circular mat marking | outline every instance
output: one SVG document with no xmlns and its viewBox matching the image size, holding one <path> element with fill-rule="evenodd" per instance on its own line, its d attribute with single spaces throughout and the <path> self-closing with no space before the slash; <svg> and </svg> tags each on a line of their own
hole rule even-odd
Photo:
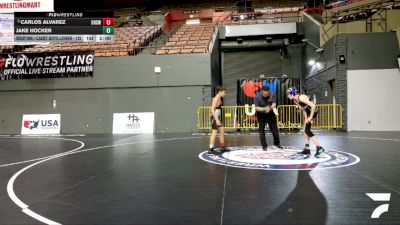
<svg viewBox="0 0 400 225">
<path fill-rule="evenodd" d="M 323 154 L 316 158 L 313 154 L 309 156 L 297 154 L 303 149 L 292 146 L 285 146 L 282 150 L 276 149 L 268 149 L 268 151 L 262 151 L 261 147 L 257 146 L 239 146 L 237 147 L 230 147 L 231 152 L 226 152 L 222 154 L 208 154 L 207 151 L 200 153 L 199 158 L 207 162 L 232 167 L 250 169 L 273 170 L 302 170 L 325 169 L 339 168 L 353 165 L 359 162 L 360 158 L 353 154 L 341 151 L 333 150 L 328 150 Z"/>
</svg>

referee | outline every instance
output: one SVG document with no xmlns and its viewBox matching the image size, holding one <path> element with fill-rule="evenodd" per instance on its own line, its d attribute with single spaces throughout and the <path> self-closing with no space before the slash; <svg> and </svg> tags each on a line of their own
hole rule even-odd
<svg viewBox="0 0 400 225">
<path fill-rule="evenodd" d="M 274 140 L 274 145 L 275 149 L 283 149 L 280 145 L 279 132 L 277 125 L 277 122 L 275 114 L 273 111 L 274 108 L 276 108 L 276 98 L 275 94 L 270 94 L 270 90 L 267 86 L 263 86 L 261 92 L 256 96 L 255 101 L 257 119 L 259 124 L 259 130 L 260 140 L 263 150 L 266 151 L 268 146 L 266 141 L 265 130 L 266 123 L 268 123 L 269 128 L 272 133 Z"/>
</svg>

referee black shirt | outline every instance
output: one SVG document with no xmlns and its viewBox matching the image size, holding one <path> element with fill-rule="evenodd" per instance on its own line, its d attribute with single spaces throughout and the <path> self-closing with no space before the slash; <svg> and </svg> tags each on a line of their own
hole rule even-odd
<svg viewBox="0 0 400 225">
<path fill-rule="evenodd" d="M 264 108 L 268 106 L 272 106 L 272 104 L 276 103 L 276 95 L 272 93 L 271 92 L 269 96 L 263 96 L 262 93 L 260 93 L 256 96 L 255 101 L 255 105 L 256 107 L 260 107 Z M 274 114 L 273 110 L 270 110 L 268 113 L 264 111 L 260 112 L 261 111 L 257 111 L 257 115 L 261 116 L 265 115 L 265 116 Z"/>
</svg>

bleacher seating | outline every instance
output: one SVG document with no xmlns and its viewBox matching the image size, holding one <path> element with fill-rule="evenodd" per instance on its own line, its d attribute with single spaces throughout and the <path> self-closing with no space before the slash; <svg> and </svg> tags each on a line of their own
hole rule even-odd
<svg viewBox="0 0 400 225">
<path fill-rule="evenodd" d="M 24 52 L 36 52 L 59 51 L 89 50 L 95 50 L 95 56 L 125 56 L 137 54 L 144 47 L 162 31 L 160 26 L 151 26 L 146 27 L 144 26 L 142 27 L 127 27 L 115 28 L 115 42 L 80 43 L 53 43 L 46 45 L 37 45 L 31 48 L 24 49 Z"/>
<path fill-rule="evenodd" d="M 162 55 L 167 54 L 179 54 L 202 53 L 207 53 L 209 46 L 215 27 L 215 25 L 211 23 L 204 23 L 206 24 L 188 25 L 183 25 L 168 41 L 163 48 L 157 50 L 156 54 Z"/>
<path fill-rule="evenodd" d="M 11 45 L 0 45 L 0 53 L 4 53 L 3 52 L 5 53 L 14 49 L 12 48 L 15 46 Z"/>
</svg>

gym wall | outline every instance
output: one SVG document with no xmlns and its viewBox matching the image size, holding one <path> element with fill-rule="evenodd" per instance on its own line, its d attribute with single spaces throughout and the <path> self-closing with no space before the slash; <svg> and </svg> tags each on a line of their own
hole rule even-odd
<svg viewBox="0 0 400 225">
<path fill-rule="evenodd" d="M 400 106 L 400 101 L 397 100 L 400 81 L 400 69 L 384 69 L 382 70 L 350 70 L 347 72 L 348 88 L 348 131 L 400 131 L 400 122 L 399 118 Z"/>
<path fill-rule="evenodd" d="M 342 105 L 344 110 L 343 118 L 344 130 L 348 130 L 348 107 L 352 104 L 348 102 L 348 71 L 355 70 L 398 69 L 397 55 L 399 47 L 395 32 L 381 32 L 377 33 L 338 34 L 330 40 L 323 46 L 324 52 L 321 58 L 327 60 L 320 62 L 327 65 L 324 69 L 306 77 L 305 82 L 305 87 L 307 94 L 313 96 L 315 95 L 319 104 L 328 103 L 332 103 L 332 98 L 334 98 L 335 102 Z M 332 50 L 335 60 L 333 65 L 330 64 L 332 57 L 328 56 L 332 54 Z M 375 82 L 377 83 L 381 82 L 380 77 L 376 75 Z M 339 61 L 340 56 L 344 57 L 344 62 Z M 335 93 L 330 93 L 333 88 Z M 334 83 L 334 89 L 330 84 Z M 398 87 L 400 83 L 396 83 Z"/>
<path fill-rule="evenodd" d="M 112 133 L 112 114 L 119 112 L 155 112 L 155 132 L 187 132 L 196 131 L 196 118 L 197 107 L 203 104 L 204 89 L 210 88 L 211 82 L 210 54 L 192 54 L 190 55 L 169 55 L 165 56 L 143 55 L 128 57 L 118 57 L 96 58 L 94 78 L 43 79 L 0 81 L 0 87 L 2 98 L 0 105 L 0 134 L 20 134 L 22 114 L 38 114 L 61 113 L 62 133 Z M 154 71 L 154 66 L 160 66 L 162 71 L 158 77 Z M 53 100 L 57 100 L 57 108 L 53 109 Z"/>
</svg>

